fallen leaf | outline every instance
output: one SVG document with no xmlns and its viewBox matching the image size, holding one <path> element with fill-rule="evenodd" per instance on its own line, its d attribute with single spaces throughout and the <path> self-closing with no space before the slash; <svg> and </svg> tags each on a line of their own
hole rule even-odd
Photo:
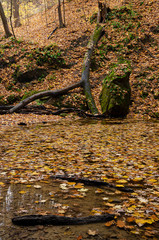
<svg viewBox="0 0 159 240">
<path fill-rule="evenodd" d="M 135 221 L 135 218 L 133 217 L 127 217 L 126 221 L 127 219 L 127 223 L 128 221 L 130 223 Z"/>
<path fill-rule="evenodd" d="M 116 181 L 118 183 L 127 183 L 127 180 L 123 179 Z"/>
<path fill-rule="evenodd" d="M 21 194 L 25 194 L 27 192 L 23 190 L 18 192 Z"/>
<path fill-rule="evenodd" d="M 94 192 L 97 194 L 100 194 L 104 192 L 102 189 L 98 189 Z"/>
<path fill-rule="evenodd" d="M 39 185 L 34 185 L 34 188 L 39 189 L 42 187 Z"/>
<path fill-rule="evenodd" d="M 125 226 L 125 222 L 121 220 L 117 220 L 117 226 L 120 228 L 124 228 Z"/>
<path fill-rule="evenodd" d="M 81 235 L 77 237 L 77 240 L 82 240 L 83 236 L 82 238 L 82 235 Z"/>
<path fill-rule="evenodd" d="M 147 199 L 140 197 L 138 197 L 138 200 L 142 203 L 147 203 L 149 201 Z"/>
<path fill-rule="evenodd" d="M 113 220 L 111 221 L 109 221 L 105 223 L 105 226 L 109 227 L 115 224 L 115 221 Z"/>
<path fill-rule="evenodd" d="M 132 179 L 132 181 L 137 182 L 139 182 L 143 180 L 143 178 L 141 177 L 134 177 L 136 178 Z"/>
<path fill-rule="evenodd" d="M 0 182 L 0 186 L 3 187 L 6 185 L 2 182 Z"/>
<path fill-rule="evenodd" d="M 48 200 L 41 200 L 38 202 L 43 203 L 44 203 Z"/>
<path fill-rule="evenodd" d="M 89 229 L 87 233 L 89 234 L 87 235 L 93 236 L 97 235 L 97 231 L 95 230 L 91 230 Z"/>
<path fill-rule="evenodd" d="M 141 227 L 146 223 L 148 222 L 144 219 L 142 218 L 138 218 L 140 219 L 135 219 L 136 224 L 140 227 Z"/>
</svg>

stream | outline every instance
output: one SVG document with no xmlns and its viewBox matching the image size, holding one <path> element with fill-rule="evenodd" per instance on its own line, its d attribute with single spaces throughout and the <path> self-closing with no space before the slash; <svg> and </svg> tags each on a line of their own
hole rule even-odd
<svg viewBox="0 0 159 240">
<path fill-rule="evenodd" d="M 119 120 L 83 120 L 67 121 L 64 119 L 58 122 L 37 124 L 22 126 L 8 127 L 0 126 L 0 240 L 39 239 L 72 239 L 76 240 L 87 239 L 137 239 L 156 239 L 159 234 L 158 227 L 159 207 L 158 163 L 159 149 L 159 121 Z M 12 218 L 18 216 L 34 214 L 49 214 L 74 217 L 82 217 L 92 215 L 108 214 L 106 213 L 112 213 L 116 215 L 116 219 L 109 223 L 100 223 L 84 225 L 66 226 L 38 226 L 20 227 L 12 224 Z M 110 187 L 99 187 L 87 186 L 81 183 L 72 182 L 68 182 L 64 180 L 56 180 L 51 176 L 62 175 L 74 176 L 77 178 L 85 178 L 104 181 L 117 186 L 131 188 L 134 192 L 130 193 L 126 193 Z"/>
</svg>

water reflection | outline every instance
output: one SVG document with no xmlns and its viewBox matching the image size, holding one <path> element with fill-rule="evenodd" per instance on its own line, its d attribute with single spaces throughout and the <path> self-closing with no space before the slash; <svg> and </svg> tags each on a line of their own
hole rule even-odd
<svg viewBox="0 0 159 240">
<path fill-rule="evenodd" d="M 6 210 L 7 212 L 11 210 L 11 205 L 13 201 L 13 192 L 11 190 L 11 186 L 9 186 L 7 191 L 5 200 Z"/>
</svg>

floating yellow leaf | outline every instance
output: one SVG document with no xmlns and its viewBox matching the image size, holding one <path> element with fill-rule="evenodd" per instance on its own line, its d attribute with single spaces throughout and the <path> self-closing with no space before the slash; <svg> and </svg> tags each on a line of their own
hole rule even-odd
<svg viewBox="0 0 159 240">
<path fill-rule="evenodd" d="M 151 218 L 152 219 L 148 219 L 145 221 L 149 224 L 152 224 L 155 220 Z"/>
<path fill-rule="evenodd" d="M 154 183 L 152 182 L 157 182 L 157 180 L 155 179 L 148 179 L 148 182 Z"/>
<path fill-rule="evenodd" d="M 100 194 L 104 192 L 102 189 L 98 189 L 94 192 L 97 194 Z"/>
<path fill-rule="evenodd" d="M 142 227 L 146 222 L 147 224 L 147 220 L 146 220 L 142 218 L 138 218 L 140 219 L 136 219 L 135 221 L 139 227 Z"/>
<path fill-rule="evenodd" d="M 83 188 L 83 184 L 78 183 L 78 184 L 73 187 L 75 188 Z"/>
<path fill-rule="evenodd" d="M 116 185 L 116 187 L 124 187 L 124 185 Z"/>
<path fill-rule="evenodd" d="M 128 208 L 128 212 L 133 212 L 136 208 L 137 206 L 136 205 L 132 205 L 132 206 Z"/>
<path fill-rule="evenodd" d="M 75 183 L 77 182 L 68 182 L 67 184 L 72 186 L 73 185 L 77 184 Z"/>
<path fill-rule="evenodd" d="M 118 183 L 127 183 L 127 180 L 123 179 L 116 181 Z"/>
<path fill-rule="evenodd" d="M 21 194 L 25 194 L 27 192 L 23 190 L 18 192 Z"/>
<path fill-rule="evenodd" d="M 137 177 L 133 179 L 132 180 L 132 181 L 137 182 L 139 182 L 143 180 L 143 178 L 141 177 Z"/>
<path fill-rule="evenodd" d="M 3 187 L 6 185 L 2 182 L 0 182 L 0 186 Z"/>
</svg>

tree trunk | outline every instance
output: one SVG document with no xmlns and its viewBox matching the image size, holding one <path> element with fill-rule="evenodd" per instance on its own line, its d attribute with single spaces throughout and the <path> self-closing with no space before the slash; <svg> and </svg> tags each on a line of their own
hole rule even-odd
<svg viewBox="0 0 159 240">
<path fill-rule="evenodd" d="M 97 23 L 104 23 L 106 19 L 107 15 L 107 12 L 109 8 L 106 7 L 106 3 L 104 2 L 102 2 L 98 1 L 98 12 L 97 19 Z"/>
<path fill-rule="evenodd" d="M 64 27 L 66 25 L 65 14 L 65 4 L 64 0 L 63 1 L 63 15 L 64 23 Z"/>
<path fill-rule="evenodd" d="M 59 24 L 59 28 L 61 28 L 65 27 L 63 21 L 62 17 L 61 4 L 61 0 L 58 0 L 58 8 L 57 6 L 58 10 Z"/>
<path fill-rule="evenodd" d="M 1 1 L 0 2 L 0 14 L 2 21 L 5 32 L 5 37 L 7 38 L 11 36 L 12 35 L 10 31 L 9 30 L 8 24 L 7 21 L 3 8 Z"/>
<path fill-rule="evenodd" d="M 21 25 L 20 21 L 19 8 L 19 4 L 18 0 L 13 0 L 13 8 L 14 22 L 14 26 L 16 27 L 20 27 Z"/>
</svg>

